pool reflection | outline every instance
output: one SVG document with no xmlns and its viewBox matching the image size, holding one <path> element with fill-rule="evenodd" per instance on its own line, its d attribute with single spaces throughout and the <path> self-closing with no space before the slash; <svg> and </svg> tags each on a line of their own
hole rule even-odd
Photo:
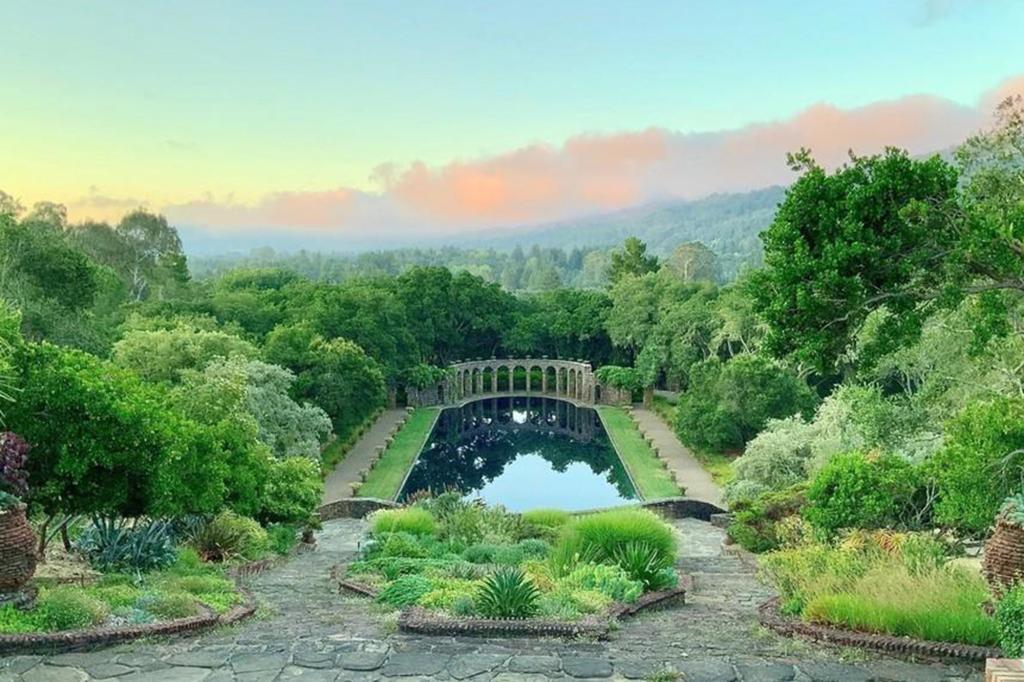
<svg viewBox="0 0 1024 682">
<path fill-rule="evenodd" d="M 490 504 L 501 504 L 515 512 L 544 506 L 573 510 L 615 505 L 637 499 L 637 494 L 594 410 L 552 398 L 539 397 L 489 398 L 444 410 L 400 493 L 402 501 L 418 491 L 457 490 L 467 497 L 478 497 Z"/>
</svg>

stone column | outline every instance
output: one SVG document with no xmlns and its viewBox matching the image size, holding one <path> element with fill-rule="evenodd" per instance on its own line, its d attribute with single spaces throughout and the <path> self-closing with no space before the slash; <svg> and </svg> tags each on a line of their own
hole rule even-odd
<svg viewBox="0 0 1024 682">
<path fill-rule="evenodd" d="M 543 394 L 547 394 L 547 367 L 542 367 L 541 387 L 541 391 Z"/>
<path fill-rule="evenodd" d="M 525 369 L 525 389 L 527 393 L 531 392 L 532 369 L 528 366 L 523 369 Z"/>
</svg>

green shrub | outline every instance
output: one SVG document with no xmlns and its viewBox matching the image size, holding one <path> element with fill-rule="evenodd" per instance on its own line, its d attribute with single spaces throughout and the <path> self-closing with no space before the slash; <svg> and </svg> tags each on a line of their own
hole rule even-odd
<svg viewBox="0 0 1024 682">
<path fill-rule="evenodd" d="M 91 592 L 93 596 L 105 603 L 112 609 L 128 607 L 134 604 L 141 594 L 139 589 L 127 584 L 117 584 L 113 585 L 100 586 L 92 588 Z"/>
<path fill-rule="evenodd" d="M 194 597 L 184 592 L 171 592 L 167 593 L 155 593 L 142 596 L 136 603 L 139 608 L 161 619 L 170 620 L 192 617 L 199 613 L 199 607 Z"/>
<path fill-rule="evenodd" d="M 408 507 L 410 508 L 376 511 L 371 518 L 373 534 L 404 532 L 416 535 L 433 535 L 436 530 L 435 520 L 429 511 L 419 507 Z"/>
<path fill-rule="evenodd" d="M 770 419 L 780 419 L 800 413 L 809 418 L 817 401 L 805 382 L 774 362 L 761 355 L 743 354 L 723 363 L 716 359 L 696 365 L 691 371 L 689 390 L 680 397 L 676 411 L 675 430 L 683 442 L 695 448 L 716 451 L 741 448 L 762 430 Z"/>
<path fill-rule="evenodd" d="M 592 556 L 596 562 L 615 563 L 615 553 L 617 549 L 633 542 L 644 543 L 652 547 L 659 561 L 667 565 L 674 565 L 676 553 L 676 539 L 672 528 L 651 511 L 636 509 L 622 509 L 597 513 L 578 518 L 569 527 L 559 544 L 566 544 L 581 556 Z"/>
<path fill-rule="evenodd" d="M 514 567 L 504 567 L 486 578 L 480 588 L 476 598 L 476 605 L 482 615 L 492 618 L 528 618 L 536 613 L 539 594 L 537 589 L 521 569 Z"/>
<path fill-rule="evenodd" d="M 999 644 L 1005 656 L 1013 658 L 1024 657 L 1024 585 L 1018 584 L 1008 591 L 999 602 L 996 609 L 996 619 L 999 632 Z"/>
<path fill-rule="evenodd" d="M 920 472 L 903 458 L 893 455 L 870 455 L 851 453 L 836 456 L 814 477 L 807 491 L 807 504 L 803 513 L 808 522 L 827 537 L 832 537 L 843 528 L 866 528 L 905 527 L 911 524 L 916 509 L 915 498 L 924 485 Z"/>
<path fill-rule="evenodd" d="M 546 557 L 551 552 L 551 545 L 545 541 L 537 538 L 529 538 L 518 542 L 517 547 L 525 559 L 538 559 Z"/>
<path fill-rule="evenodd" d="M 433 589 L 433 585 L 429 579 L 421 575 L 415 574 L 401 575 L 379 592 L 377 600 L 382 603 L 397 607 L 401 607 L 414 604 Z"/>
<path fill-rule="evenodd" d="M 542 617 L 560 620 L 576 620 L 583 614 L 576 599 L 570 591 L 564 590 L 557 590 L 543 593 L 538 600 L 538 609 L 537 614 Z"/>
<path fill-rule="evenodd" d="M 259 517 L 266 522 L 289 523 L 304 523 L 310 519 L 320 504 L 323 494 L 323 482 L 318 462 L 305 457 L 289 457 L 282 460 L 273 460 L 260 500 L 262 508 Z"/>
<path fill-rule="evenodd" d="M 732 520 L 728 529 L 728 535 L 733 541 L 749 551 L 759 553 L 779 548 L 785 538 L 785 534 L 780 526 L 780 522 L 795 518 L 806 503 L 806 487 L 802 484 L 780 492 L 770 492 L 760 495 L 753 499 L 737 501 L 731 506 Z"/>
<path fill-rule="evenodd" d="M 572 590 L 560 587 L 552 591 L 542 594 L 538 601 L 538 612 L 541 616 L 563 620 L 574 620 L 585 614 L 598 613 L 606 609 L 612 602 L 611 598 L 597 590 L 580 589 Z"/>
<path fill-rule="evenodd" d="M 643 584 L 631 578 L 624 569 L 617 565 L 597 564 L 583 564 L 566 576 L 558 581 L 558 587 L 571 591 L 582 590 L 595 590 L 607 596 L 612 600 L 627 603 L 634 602 L 643 592 Z"/>
<path fill-rule="evenodd" d="M 517 566 L 526 559 L 526 555 L 522 548 L 518 545 L 499 545 L 494 555 L 494 563 L 502 565 Z"/>
<path fill-rule="evenodd" d="M 99 624 L 104 621 L 109 614 L 109 609 L 103 602 L 79 588 L 59 587 L 41 592 L 37 602 L 37 611 L 45 630 L 63 630 L 80 629 Z"/>
<path fill-rule="evenodd" d="M 373 543 L 366 548 L 366 555 L 372 557 L 393 557 L 426 558 L 429 553 L 420 541 L 418 537 L 407 532 L 395 532 L 375 536 Z"/>
<path fill-rule="evenodd" d="M 219 514 L 200 530 L 193 541 L 194 546 L 201 557 L 207 561 L 219 562 L 239 558 L 252 559 L 256 558 L 267 549 L 269 540 L 266 531 L 253 519 L 241 516 L 231 511 L 224 511 Z"/>
<path fill-rule="evenodd" d="M 45 631 L 45 625 L 37 611 L 23 611 L 9 604 L 0 607 L 0 634 L 24 634 Z"/>
<path fill-rule="evenodd" d="M 1003 500 L 1019 486 L 1020 453 L 1024 451 L 1024 400 L 1017 398 L 1001 398 L 992 401 L 972 404 L 947 424 L 945 430 L 946 442 L 944 447 L 929 459 L 925 468 L 936 484 L 938 496 L 934 509 L 935 522 L 973 534 L 982 534 L 989 528 Z M 1008 453 L 1019 453 L 1014 457 L 1007 458 Z"/>
<path fill-rule="evenodd" d="M 450 609 L 453 614 L 457 616 L 468 617 L 476 615 L 477 611 L 475 601 L 473 597 L 469 595 L 461 595 L 452 602 Z"/>
<path fill-rule="evenodd" d="M 417 603 L 425 608 L 444 609 L 451 609 L 457 600 L 468 597 L 471 601 L 481 584 L 479 581 L 450 579 L 434 586 L 431 590 L 422 596 Z"/>
<path fill-rule="evenodd" d="M 634 541 L 619 546 L 614 549 L 612 556 L 613 560 L 628 576 L 632 580 L 639 582 L 647 591 L 654 591 L 668 588 L 675 585 L 676 581 L 672 557 L 663 553 L 656 547 L 646 542 L 638 542 Z"/>
<path fill-rule="evenodd" d="M 536 509 L 528 511 L 522 513 L 523 520 L 536 526 L 555 529 L 560 528 L 565 525 L 572 519 L 572 515 L 568 512 L 557 509 Z"/>
<path fill-rule="evenodd" d="M 267 528 L 268 536 L 268 548 L 273 552 L 281 556 L 285 556 L 289 554 L 298 543 L 299 535 L 295 526 L 287 524 L 273 524 Z"/>
<path fill-rule="evenodd" d="M 234 592 L 234 587 L 231 581 L 222 577 L 210 575 L 192 575 L 172 578 L 166 582 L 168 589 L 178 592 L 183 592 L 194 595 L 200 595 L 208 593 L 229 592 Z"/>
<path fill-rule="evenodd" d="M 495 562 L 495 557 L 500 547 L 490 543 L 477 543 L 466 548 L 462 553 L 463 558 L 467 561 L 476 564 L 489 564 Z"/>
</svg>

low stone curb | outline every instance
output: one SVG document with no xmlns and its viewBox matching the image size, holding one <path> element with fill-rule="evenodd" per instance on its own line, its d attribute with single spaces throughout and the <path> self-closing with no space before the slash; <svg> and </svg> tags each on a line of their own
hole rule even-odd
<svg viewBox="0 0 1024 682">
<path fill-rule="evenodd" d="M 163 622 L 128 626 L 107 626 L 78 630 L 46 633 L 8 634 L 0 635 L 0 655 L 23 653 L 48 653 L 97 648 L 127 642 L 144 637 L 173 635 L 189 633 L 225 625 L 233 625 L 253 615 L 256 610 L 255 601 L 246 589 L 237 587 L 244 601 L 221 615 L 208 608 L 201 607 L 203 612 L 196 616 Z M 229 569 L 226 575 L 235 580 L 253 577 L 266 571 L 280 561 L 280 556 L 247 563 Z"/>
<path fill-rule="evenodd" d="M 644 594 L 632 604 L 615 603 L 604 616 L 590 615 L 578 621 L 570 621 L 539 619 L 512 619 L 456 618 L 414 606 L 403 609 L 399 615 L 398 624 L 400 630 L 420 634 L 454 636 L 460 635 L 477 636 L 586 637 L 601 638 L 607 636 L 614 622 L 635 616 L 641 612 L 682 605 L 686 594 L 692 587 L 692 578 L 688 575 L 679 573 L 679 585 L 671 589 Z M 343 575 L 344 567 L 336 565 L 331 572 L 331 578 L 339 588 L 361 596 L 376 599 L 379 593 L 377 588 L 348 579 Z"/>
<path fill-rule="evenodd" d="M 783 616 L 779 608 L 780 599 L 775 597 L 762 604 L 758 610 L 758 618 L 761 625 L 785 636 L 794 636 L 838 645 L 864 648 L 898 654 L 906 654 L 933 659 L 959 659 L 973 661 L 983 661 L 989 658 L 1000 658 L 1001 652 L 998 648 L 923 640 L 907 637 L 862 632 L 829 626 L 804 622 L 798 619 Z"/>
</svg>

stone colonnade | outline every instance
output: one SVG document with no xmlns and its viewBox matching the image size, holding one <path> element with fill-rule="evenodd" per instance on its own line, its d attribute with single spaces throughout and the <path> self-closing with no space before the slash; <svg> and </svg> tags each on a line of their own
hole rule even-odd
<svg viewBox="0 0 1024 682">
<path fill-rule="evenodd" d="M 450 375 L 445 387 L 445 404 L 458 403 L 478 396 L 511 394 L 518 393 L 548 395 L 558 398 L 564 398 L 587 404 L 595 403 L 595 379 L 591 364 L 580 361 L 524 358 L 520 359 L 499 359 L 466 361 L 453 364 L 449 367 Z M 516 386 L 516 373 L 521 370 L 525 377 L 525 385 Z"/>
</svg>

